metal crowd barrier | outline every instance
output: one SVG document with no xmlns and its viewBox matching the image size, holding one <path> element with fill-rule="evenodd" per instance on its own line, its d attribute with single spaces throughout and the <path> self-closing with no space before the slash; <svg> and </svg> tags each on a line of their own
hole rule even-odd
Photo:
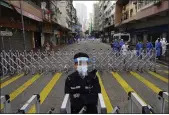
<svg viewBox="0 0 169 115">
<path fill-rule="evenodd" d="M 98 113 L 101 114 L 106 114 L 107 112 L 107 110 L 103 97 L 101 93 L 99 93 L 98 96 Z"/>
<path fill-rule="evenodd" d="M 114 108 L 112 112 L 114 114 L 120 114 L 119 109 L 120 111 L 120 107 L 118 106 L 114 107 Z"/>
<path fill-rule="evenodd" d="M 38 94 L 36 94 L 32 96 L 21 108 L 22 109 L 19 109 L 17 113 L 24 114 L 28 112 L 33 105 L 35 105 L 37 115 L 38 114 L 40 113 L 40 95 Z"/>
<path fill-rule="evenodd" d="M 134 113 L 134 109 L 137 109 L 133 107 L 137 107 L 139 111 L 139 113 L 146 114 L 155 113 L 153 109 L 150 105 L 148 105 L 143 101 L 142 100 L 135 92 L 129 92 L 128 95 L 128 113 L 130 114 Z M 35 105 L 36 111 L 36 113 L 40 113 L 40 96 L 39 94 L 35 94 L 19 109 L 17 113 L 22 114 L 24 114 L 28 112 L 33 105 Z M 64 97 L 60 110 L 60 113 L 63 114 L 71 114 L 71 110 L 70 95 L 68 94 L 67 93 Z M 6 96 L 1 96 L 1 105 L 4 104 L 3 113 L 12 113 L 10 100 L 10 96 L 8 95 L 4 95 Z M 98 107 L 97 105 L 98 114 L 105 114 L 107 113 L 107 109 L 102 95 L 100 92 L 98 95 Z M 164 113 L 165 111 L 165 101 L 168 100 L 168 93 L 164 91 L 160 91 L 158 97 L 159 95 L 160 105 L 160 113 Z M 116 106 L 112 111 L 111 113 L 114 114 L 119 114 L 120 107 Z M 52 108 L 46 113 L 51 114 L 52 114 L 55 109 L 56 108 Z M 83 111 L 87 108 L 83 107 L 79 112 L 79 114 L 83 113 Z"/>
<path fill-rule="evenodd" d="M 1 100 L 1 105 L 3 105 L 4 106 L 3 113 L 10 114 L 8 113 L 12 113 L 11 109 L 10 96 L 8 95 L 4 95 L 6 96 L 1 96 L 0 102 Z"/>
<path fill-rule="evenodd" d="M 71 110 L 70 99 L 70 95 L 68 94 L 66 94 L 63 101 L 60 109 L 60 113 L 63 114 L 71 114 Z M 98 96 L 98 105 L 97 110 L 98 108 L 98 113 L 102 114 L 106 114 L 107 112 L 107 110 L 104 102 L 103 97 L 101 93 L 99 93 Z M 85 107 L 80 110 L 82 111 L 79 111 L 79 114 L 83 113 L 83 110 L 85 110 Z"/>
<path fill-rule="evenodd" d="M 159 113 L 163 114 L 165 111 L 165 105 L 167 100 L 168 102 L 169 98 L 168 92 L 162 91 L 160 91 L 159 94 L 159 98 L 158 99 L 160 100 L 160 104 L 161 108 L 160 107 L 161 112 Z"/>
<path fill-rule="evenodd" d="M 128 51 L 125 55 L 121 52 L 123 51 L 117 52 L 113 51 L 109 49 L 106 50 L 100 49 L 99 50 L 95 49 L 89 52 L 87 49 L 73 49 L 75 50 L 67 51 L 63 50 L 53 51 L 43 51 L 45 52 L 40 51 L 34 52 L 32 51 L 28 52 L 24 51 L 22 52 L 9 50 L 11 51 L 7 52 L 3 50 L 0 54 L 0 60 L 1 68 L 0 66 L 2 76 L 11 75 L 21 73 L 29 74 L 30 73 L 32 74 L 45 72 L 45 73 L 58 71 L 59 72 L 63 72 L 72 71 L 74 66 L 73 58 L 76 53 L 81 52 L 87 53 L 91 59 L 91 64 L 93 68 L 93 69 L 97 69 L 99 71 L 104 71 L 102 70 L 111 71 L 131 71 L 129 70 L 136 71 L 143 71 L 150 70 L 155 71 L 156 69 L 156 55 L 155 50 L 151 50 L 151 53 L 142 51 L 140 51 L 140 55 L 138 56 L 131 51 Z"/>
<path fill-rule="evenodd" d="M 69 94 L 65 94 L 64 99 L 63 101 L 60 109 L 60 113 L 65 114 L 70 114 L 71 112 L 70 99 L 69 100 L 70 96 Z"/>
<path fill-rule="evenodd" d="M 154 112 L 151 106 L 146 104 L 146 103 L 142 101 L 140 97 L 135 93 L 133 92 L 129 92 L 128 94 L 128 98 L 129 102 L 128 100 L 129 108 L 128 107 L 129 111 L 128 110 L 129 114 L 132 114 L 133 113 L 133 109 L 134 105 L 132 104 L 135 104 L 140 112 L 140 113 L 145 114 L 147 114 L 154 113 Z"/>
</svg>

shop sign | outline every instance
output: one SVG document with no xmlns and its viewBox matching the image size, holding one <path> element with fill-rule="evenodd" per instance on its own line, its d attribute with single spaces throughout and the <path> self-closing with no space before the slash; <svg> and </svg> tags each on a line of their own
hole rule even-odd
<svg viewBox="0 0 169 115">
<path fill-rule="evenodd" d="M 51 13 L 50 15 L 49 11 L 45 10 L 43 10 L 43 19 L 49 22 L 51 22 Z"/>
<path fill-rule="evenodd" d="M 14 34 L 10 31 L 0 31 L 0 36 L 12 36 Z"/>
</svg>

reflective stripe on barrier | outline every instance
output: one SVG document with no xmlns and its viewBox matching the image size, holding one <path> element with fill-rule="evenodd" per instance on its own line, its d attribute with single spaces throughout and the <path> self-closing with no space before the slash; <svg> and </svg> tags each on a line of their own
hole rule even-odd
<svg viewBox="0 0 169 115">
<path fill-rule="evenodd" d="M 115 106 L 112 112 L 114 114 L 120 114 L 119 109 L 120 111 L 120 107 L 116 106 L 116 108 Z"/>
<path fill-rule="evenodd" d="M 7 113 L 11 113 L 11 107 L 10 100 L 10 96 L 8 95 L 4 95 L 6 96 L 1 96 L 1 100 L 0 101 L 1 101 L 1 105 L 4 104 L 4 111 L 2 112 Z"/>
<path fill-rule="evenodd" d="M 28 112 L 30 108 L 34 105 L 36 106 L 36 113 L 40 113 L 40 95 L 38 94 L 36 94 L 32 96 L 21 108 L 21 109 L 18 110 L 18 113 L 22 113 L 23 114 Z"/>
<path fill-rule="evenodd" d="M 160 91 L 158 95 L 159 95 L 160 104 L 161 108 L 161 113 L 160 111 L 161 114 L 164 113 L 165 107 L 165 101 L 169 99 L 168 92 L 162 91 Z"/>
<path fill-rule="evenodd" d="M 64 114 L 71 113 L 70 101 L 69 97 L 70 99 L 70 95 L 68 94 L 67 93 L 64 97 L 64 99 L 61 106 L 60 113 Z"/>
<path fill-rule="evenodd" d="M 129 104 L 129 113 L 133 113 L 133 103 L 136 105 L 141 113 L 148 114 L 151 112 L 147 104 L 141 100 L 139 96 L 135 93 L 133 92 L 129 92 L 128 94 L 129 98 L 128 96 Z"/>
<path fill-rule="evenodd" d="M 105 114 L 107 113 L 107 109 L 104 101 L 103 96 L 100 92 L 98 95 L 98 113 Z"/>
</svg>

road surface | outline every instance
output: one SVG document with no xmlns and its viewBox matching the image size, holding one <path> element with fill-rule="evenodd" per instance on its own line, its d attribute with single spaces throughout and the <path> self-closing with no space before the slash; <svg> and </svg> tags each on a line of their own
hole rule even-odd
<svg viewBox="0 0 169 115">
<path fill-rule="evenodd" d="M 115 106 L 120 106 L 120 113 L 127 113 L 128 109 L 128 92 L 135 91 L 146 103 L 151 105 L 154 109 L 155 113 L 160 113 L 159 106 L 159 101 L 157 95 L 159 91 L 163 90 L 168 92 L 168 67 L 159 64 L 160 68 L 156 73 L 147 71 L 142 73 L 136 72 L 109 72 L 103 71 L 98 73 L 99 80 L 102 87 L 102 92 L 105 102 L 107 108 L 107 112 L 110 113 Z M 66 73 L 57 73 L 53 74 L 49 73 L 47 74 L 43 74 L 27 75 L 21 74 L 10 77 L 2 78 L 0 83 L 1 89 L 1 95 L 9 94 L 11 98 L 12 111 L 14 113 L 25 104 L 28 99 L 34 94 L 40 94 L 41 98 L 41 113 L 47 113 L 48 110 L 53 107 L 55 108 L 54 113 L 59 113 L 61 105 L 64 95 L 64 83 L 66 78 L 68 74 Z M 101 48 L 104 49 L 110 49 L 109 45 L 102 43 L 98 41 L 80 41 L 82 42 L 66 46 L 60 50 L 65 50 L 70 51 L 75 48 L 83 49 L 87 49 L 89 52 L 93 50 L 94 47 L 98 52 Z M 168 108 L 168 102 L 164 113 L 169 113 Z M 31 108 L 30 113 L 34 113 L 36 111 Z M 137 108 L 133 111 L 138 112 Z M 1 108 L 2 110 L 2 105 Z"/>
</svg>

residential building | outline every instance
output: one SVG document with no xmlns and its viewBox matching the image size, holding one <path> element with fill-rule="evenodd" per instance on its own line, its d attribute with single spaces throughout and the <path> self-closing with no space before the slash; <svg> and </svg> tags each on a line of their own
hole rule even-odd
<svg viewBox="0 0 169 115">
<path fill-rule="evenodd" d="M 90 35 L 93 30 L 93 25 L 94 23 L 93 16 L 94 18 L 93 13 L 89 13 L 88 26 L 89 24 L 88 28 L 89 32 Z"/>
<path fill-rule="evenodd" d="M 84 32 L 87 30 L 88 30 L 88 19 L 84 19 L 82 26 L 83 33 Z"/>
<path fill-rule="evenodd" d="M 104 17 L 104 5 L 105 1 L 100 0 L 99 3 L 99 10 L 100 8 L 99 15 L 99 29 L 102 33 L 103 29 L 103 21 L 105 20 Z"/>
<path fill-rule="evenodd" d="M 64 1 L 46 0 L 28 0 L 26 1 L 22 0 L 18 1 L 8 0 L 1 0 L 0 3 L 0 29 L 1 33 L 0 38 L 0 50 L 5 49 L 3 50 L 8 50 L 13 49 L 22 50 L 26 49 L 27 50 L 43 48 L 46 44 L 47 42 L 53 46 L 63 43 L 67 43 L 69 37 L 70 38 L 68 34 L 71 30 L 72 29 L 71 25 L 74 20 L 72 20 L 72 16 L 73 17 L 76 17 L 74 13 L 73 16 L 72 15 L 72 0 L 63 2 Z M 3 35 L 1 34 L 5 32 L 11 33 L 8 35 Z M 68 11 L 64 10 L 67 9 Z M 23 16 L 23 21 L 22 19 Z"/>
<path fill-rule="evenodd" d="M 129 0 L 122 1 L 124 0 L 118 0 L 116 1 L 115 20 L 115 25 L 117 29 L 118 27 L 120 31 L 125 31 L 131 33 L 132 40 L 131 43 L 135 45 L 139 39 L 145 43 L 148 40 L 153 42 L 154 43 L 155 42 L 157 38 L 164 38 L 162 37 L 168 38 L 169 36 L 168 32 L 169 28 L 168 26 L 169 20 L 169 15 L 168 11 L 169 7 L 169 1 L 167 0 L 155 0 L 151 1 L 147 0 L 139 0 L 135 1 Z"/>
<path fill-rule="evenodd" d="M 93 30 L 98 31 L 99 31 L 99 3 L 95 3 L 93 6 L 94 8 L 94 18 L 93 16 L 94 19 Z"/>
<path fill-rule="evenodd" d="M 99 14 L 100 12 L 99 19 L 99 29 L 103 42 L 111 42 L 112 34 L 115 30 L 114 26 L 114 22 L 115 6 L 115 2 L 113 1 L 107 0 L 109 1 L 102 1 L 100 0 L 99 3 L 99 7 L 100 11 Z"/>
<path fill-rule="evenodd" d="M 83 29 L 82 31 L 85 32 L 86 30 L 84 30 L 85 28 L 84 27 L 86 26 L 86 23 L 85 23 L 87 18 L 87 7 L 85 6 L 85 4 L 82 3 L 76 3 L 75 6 L 77 12 L 77 17 L 78 17 L 80 23 L 82 24 L 82 27 L 83 27 L 82 29 Z M 84 29 L 83 29 L 84 28 Z"/>
</svg>

